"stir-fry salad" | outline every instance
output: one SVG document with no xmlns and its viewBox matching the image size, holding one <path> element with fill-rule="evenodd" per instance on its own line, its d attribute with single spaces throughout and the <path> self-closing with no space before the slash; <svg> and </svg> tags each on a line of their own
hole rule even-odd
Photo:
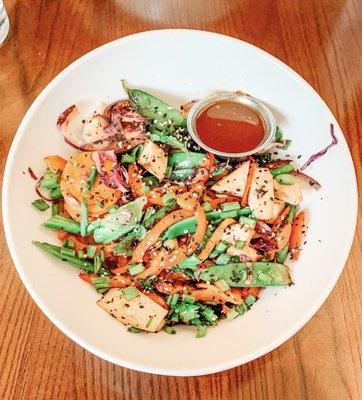
<svg viewBox="0 0 362 400">
<path fill-rule="evenodd" d="M 46 170 L 35 186 L 40 198 L 31 203 L 40 211 L 51 210 L 51 216 L 43 223 L 43 227 L 54 230 L 59 240 L 59 245 L 33 241 L 36 246 L 55 257 L 81 269 L 79 276 L 102 295 L 97 304 L 127 327 L 130 332 L 156 332 L 162 329 L 171 334 L 175 333 L 174 327 L 177 323 L 197 326 L 197 337 L 204 337 L 207 328 L 223 318 L 231 320 L 245 313 L 259 297 L 264 287 L 292 285 L 292 280 L 286 263 L 288 259 L 297 260 L 301 250 L 302 236 L 306 228 L 305 211 L 298 208 L 303 198 L 302 180 L 318 187 L 318 183 L 297 170 L 290 159 L 283 159 L 273 150 L 243 159 L 224 159 L 202 151 L 188 134 L 186 126 L 187 105 L 177 110 L 150 94 L 124 86 L 129 98 L 100 108 L 84 120 L 75 104 L 64 111 L 58 119 L 58 127 L 67 143 L 77 149 L 68 160 L 56 155 L 44 157 Z M 289 145 L 278 129 L 273 147 L 285 148 Z"/>
</svg>

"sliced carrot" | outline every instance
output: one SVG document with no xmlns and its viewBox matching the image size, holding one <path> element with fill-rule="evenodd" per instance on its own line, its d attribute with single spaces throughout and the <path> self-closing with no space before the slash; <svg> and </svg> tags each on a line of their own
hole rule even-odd
<svg viewBox="0 0 362 400">
<path fill-rule="evenodd" d="M 278 249 L 280 250 L 284 248 L 289 242 L 289 241 L 291 234 L 291 224 L 289 223 L 287 223 L 277 232 L 275 238 L 277 242 Z"/>
<path fill-rule="evenodd" d="M 274 223 L 272 227 L 272 231 L 274 231 L 274 232 L 278 231 L 281 226 L 282 226 L 290 211 L 290 206 L 287 206 L 281 213 L 278 217 L 275 223 Z"/>
<path fill-rule="evenodd" d="M 254 174 L 255 171 L 257 167 L 257 163 L 253 162 L 251 162 L 250 165 L 248 175 L 245 186 L 244 191 L 241 202 L 242 207 L 243 206 L 247 205 L 248 201 L 248 197 Z"/>
<path fill-rule="evenodd" d="M 221 222 L 221 223 L 216 229 L 206 244 L 205 248 L 201 251 L 198 257 L 201 261 L 203 261 L 208 258 L 209 254 L 211 253 L 213 249 L 220 241 L 225 229 L 230 225 L 236 222 L 235 221 L 235 220 L 231 218 L 226 218 L 226 219 Z"/>
<path fill-rule="evenodd" d="M 305 211 L 300 211 L 296 216 L 293 222 L 292 227 L 289 244 L 290 253 L 291 257 L 293 260 L 297 260 L 299 258 L 300 250 L 301 239 L 302 235 L 303 227 L 305 219 Z"/>
<path fill-rule="evenodd" d="M 113 276 L 111 279 L 111 287 L 114 288 L 124 288 L 131 285 L 132 283 L 130 276 L 120 275 L 122 276 Z"/>
</svg>

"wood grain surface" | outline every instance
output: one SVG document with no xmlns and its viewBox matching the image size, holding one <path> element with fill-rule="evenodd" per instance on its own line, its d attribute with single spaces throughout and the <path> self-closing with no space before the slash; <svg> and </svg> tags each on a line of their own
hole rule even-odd
<svg viewBox="0 0 362 400">
<path fill-rule="evenodd" d="M 19 123 L 27 109 L 45 85 L 61 70 L 84 53 L 113 39 L 144 30 L 167 28 L 191 28 L 213 31 L 237 37 L 256 45 L 284 61 L 304 77 L 320 93 L 336 116 L 345 134 L 352 153 L 360 186 L 362 182 L 361 130 L 362 122 L 361 92 L 362 50 L 362 7 L 361 0 L 170 0 L 5 0 L 11 23 L 11 37 L 0 50 L 0 170 L 2 174 L 8 150 Z M 0 234 L 0 399 L 50 399 L 244 399 L 319 399 L 362 399 L 361 326 L 362 307 L 361 296 L 362 229 L 360 216 L 358 228 L 348 262 L 337 285 L 322 308 L 301 331 L 279 348 L 255 361 L 222 373 L 194 378 L 178 378 L 154 376 L 115 366 L 92 355 L 63 335 L 40 311 L 22 285 L 9 255 L 3 233 Z"/>
</svg>

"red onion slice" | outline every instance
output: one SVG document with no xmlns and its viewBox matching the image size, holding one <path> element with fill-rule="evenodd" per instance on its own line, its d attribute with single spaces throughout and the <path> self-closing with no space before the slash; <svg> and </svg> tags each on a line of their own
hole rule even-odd
<svg viewBox="0 0 362 400">
<path fill-rule="evenodd" d="M 76 106 L 72 105 L 60 114 L 57 121 L 57 126 L 63 137 L 66 142 L 73 147 L 79 150 L 84 143 L 84 140 L 82 135 L 83 131 L 83 125 L 81 116 Z"/>
<path fill-rule="evenodd" d="M 329 149 L 334 146 L 338 144 L 338 142 L 337 138 L 334 133 L 334 126 L 331 122 L 330 127 L 330 134 L 332 138 L 332 142 L 325 148 L 318 152 L 314 154 L 304 163 L 300 169 L 300 171 L 301 171 L 308 167 L 311 163 L 315 161 L 319 158 L 326 154 Z"/>
</svg>

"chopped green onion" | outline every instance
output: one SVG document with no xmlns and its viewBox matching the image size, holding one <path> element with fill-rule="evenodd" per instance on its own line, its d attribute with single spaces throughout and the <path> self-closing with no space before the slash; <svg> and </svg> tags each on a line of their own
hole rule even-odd
<svg viewBox="0 0 362 400">
<path fill-rule="evenodd" d="M 219 280 L 215 282 L 215 286 L 216 286 L 221 290 L 224 292 L 230 290 L 230 287 L 224 279 L 220 279 L 222 280 Z"/>
<path fill-rule="evenodd" d="M 291 163 L 287 163 L 287 164 L 281 166 L 270 170 L 270 171 L 274 178 L 279 175 L 283 174 L 287 174 L 295 170 L 292 164 Z"/>
<path fill-rule="evenodd" d="M 194 253 L 192 255 L 180 262 L 176 267 L 179 269 L 188 269 L 195 270 L 197 265 L 199 265 L 201 262 Z"/>
<path fill-rule="evenodd" d="M 49 205 L 42 199 L 37 199 L 31 203 L 36 209 L 40 211 L 44 211 L 48 209 L 49 207 Z"/>
<path fill-rule="evenodd" d="M 121 158 L 121 162 L 124 164 L 134 164 L 136 162 L 136 158 L 133 156 L 129 154 L 123 154 Z"/>
<path fill-rule="evenodd" d="M 166 193 L 162 198 L 165 205 L 168 205 L 172 202 L 174 202 L 175 196 L 176 195 L 172 192 L 168 192 L 170 193 Z"/>
<path fill-rule="evenodd" d="M 228 254 L 224 253 L 223 253 L 219 255 L 216 260 L 215 259 L 216 264 L 221 265 L 226 265 L 228 264 L 230 260 L 230 256 Z"/>
<path fill-rule="evenodd" d="M 215 258 L 219 256 L 219 252 L 215 250 L 213 250 L 210 254 L 208 258 Z"/>
<path fill-rule="evenodd" d="M 295 182 L 295 177 L 289 174 L 281 174 L 277 176 L 275 178 L 277 182 L 283 185 L 293 185 Z"/>
<path fill-rule="evenodd" d="M 88 205 L 86 200 L 84 198 L 81 203 L 81 213 L 80 232 L 82 237 L 85 237 L 86 235 L 87 228 L 88 224 Z"/>
<path fill-rule="evenodd" d="M 51 214 L 52 216 L 59 215 L 60 210 L 60 206 L 59 203 L 55 203 L 51 205 Z"/>
<path fill-rule="evenodd" d="M 232 320 L 239 316 L 240 315 L 238 311 L 235 310 L 235 308 L 230 309 L 227 313 L 226 316 L 228 320 Z"/>
<path fill-rule="evenodd" d="M 243 225 L 249 226 L 250 228 L 254 229 L 256 224 L 256 220 L 249 217 L 241 216 L 239 219 L 239 223 Z"/>
<path fill-rule="evenodd" d="M 221 241 L 220 243 L 216 245 L 214 250 L 220 253 L 222 253 L 226 251 L 229 246 L 229 243 L 225 241 Z"/>
<path fill-rule="evenodd" d="M 102 265 L 102 260 L 101 255 L 97 254 L 96 256 L 95 254 L 94 261 L 94 272 L 97 273 L 101 269 Z"/>
<path fill-rule="evenodd" d="M 165 332 L 172 335 L 176 334 L 176 330 L 169 326 L 166 326 L 164 330 L 165 330 Z"/>
<path fill-rule="evenodd" d="M 245 300 L 245 303 L 247 307 L 250 307 L 256 300 L 256 298 L 254 296 L 250 295 L 248 295 Z"/>
<path fill-rule="evenodd" d="M 41 187 L 44 188 L 51 190 L 52 189 L 57 188 L 59 187 L 60 173 L 59 171 L 55 172 L 54 172 L 49 169 L 47 169 L 43 176 L 42 182 L 41 183 Z"/>
<path fill-rule="evenodd" d="M 98 293 L 103 293 L 109 289 L 111 285 L 110 284 L 110 279 L 107 277 L 96 277 L 91 279 L 92 284 L 95 289 L 96 289 Z"/>
<path fill-rule="evenodd" d="M 245 247 L 246 243 L 246 241 L 244 240 L 237 240 L 235 244 L 235 246 L 236 248 L 241 250 Z"/>
<path fill-rule="evenodd" d="M 183 297 L 183 301 L 186 303 L 192 304 L 195 303 L 195 299 L 196 300 L 194 296 L 190 295 L 184 295 Z"/>
<path fill-rule="evenodd" d="M 146 328 L 148 328 L 152 322 L 153 321 L 153 317 L 150 317 L 146 324 Z"/>
<path fill-rule="evenodd" d="M 235 202 L 224 203 L 220 205 L 221 210 L 224 211 L 228 211 L 239 210 L 241 207 L 239 202 L 235 201 Z"/>
<path fill-rule="evenodd" d="M 93 258 L 95 256 L 96 252 L 96 246 L 92 245 L 89 245 L 87 248 L 87 253 L 86 253 L 88 257 Z"/>
<path fill-rule="evenodd" d="M 84 191 L 86 193 L 87 193 L 91 190 L 94 185 L 98 172 L 95 166 L 93 164 L 92 169 L 89 178 L 86 183 L 86 185 Z"/>
<path fill-rule="evenodd" d="M 77 253 L 78 258 L 82 259 L 86 258 L 86 256 L 83 250 L 78 250 Z"/>
<path fill-rule="evenodd" d="M 197 329 L 196 338 L 201 338 L 205 336 L 207 331 L 207 327 L 204 325 L 200 325 L 202 326 L 198 326 Z"/>
<path fill-rule="evenodd" d="M 213 210 L 213 207 L 212 207 L 210 202 L 207 201 L 203 203 L 202 206 L 202 207 L 205 212 L 209 212 Z"/>
<path fill-rule="evenodd" d="M 130 301 L 138 296 L 139 296 L 140 293 L 138 289 L 133 286 L 130 286 L 123 289 L 123 294 L 126 300 L 126 301 Z"/>
<path fill-rule="evenodd" d="M 242 303 L 234 307 L 235 310 L 241 315 L 242 315 L 247 311 L 247 307 L 245 303 Z"/>
<path fill-rule="evenodd" d="M 280 130 L 278 126 L 275 133 L 275 139 L 278 143 L 279 142 L 282 140 L 283 136 L 282 132 Z"/>
<path fill-rule="evenodd" d="M 64 242 L 63 246 L 66 247 L 73 249 L 75 246 L 74 241 L 71 240 L 67 238 Z"/>
<path fill-rule="evenodd" d="M 144 271 L 145 269 L 141 262 L 137 264 L 130 264 L 128 267 L 128 268 L 130 275 L 136 275 Z"/>
<path fill-rule="evenodd" d="M 63 196 L 59 185 L 58 187 L 51 189 L 50 194 L 50 198 L 53 200 L 58 200 L 63 198 Z"/>
<path fill-rule="evenodd" d="M 179 298 L 179 294 L 178 293 L 174 293 L 170 295 L 169 295 L 167 299 L 167 303 L 170 307 L 174 307 L 177 303 Z"/>
<path fill-rule="evenodd" d="M 131 333 L 140 333 L 143 331 L 140 329 L 135 327 L 129 326 L 131 327 L 128 327 L 127 331 Z"/>
<path fill-rule="evenodd" d="M 148 207 L 145 212 L 144 216 L 143 221 L 145 221 L 151 217 L 156 212 L 155 208 L 151 207 Z"/>
<path fill-rule="evenodd" d="M 65 254 L 71 256 L 75 256 L 76 253 L 75 250 L 74 250 L 70 248 L 66 247 L 62 246 L 64 247 L 61 247 L 61 250 L 60 250 L 62 254 Z"/>
</svg>

